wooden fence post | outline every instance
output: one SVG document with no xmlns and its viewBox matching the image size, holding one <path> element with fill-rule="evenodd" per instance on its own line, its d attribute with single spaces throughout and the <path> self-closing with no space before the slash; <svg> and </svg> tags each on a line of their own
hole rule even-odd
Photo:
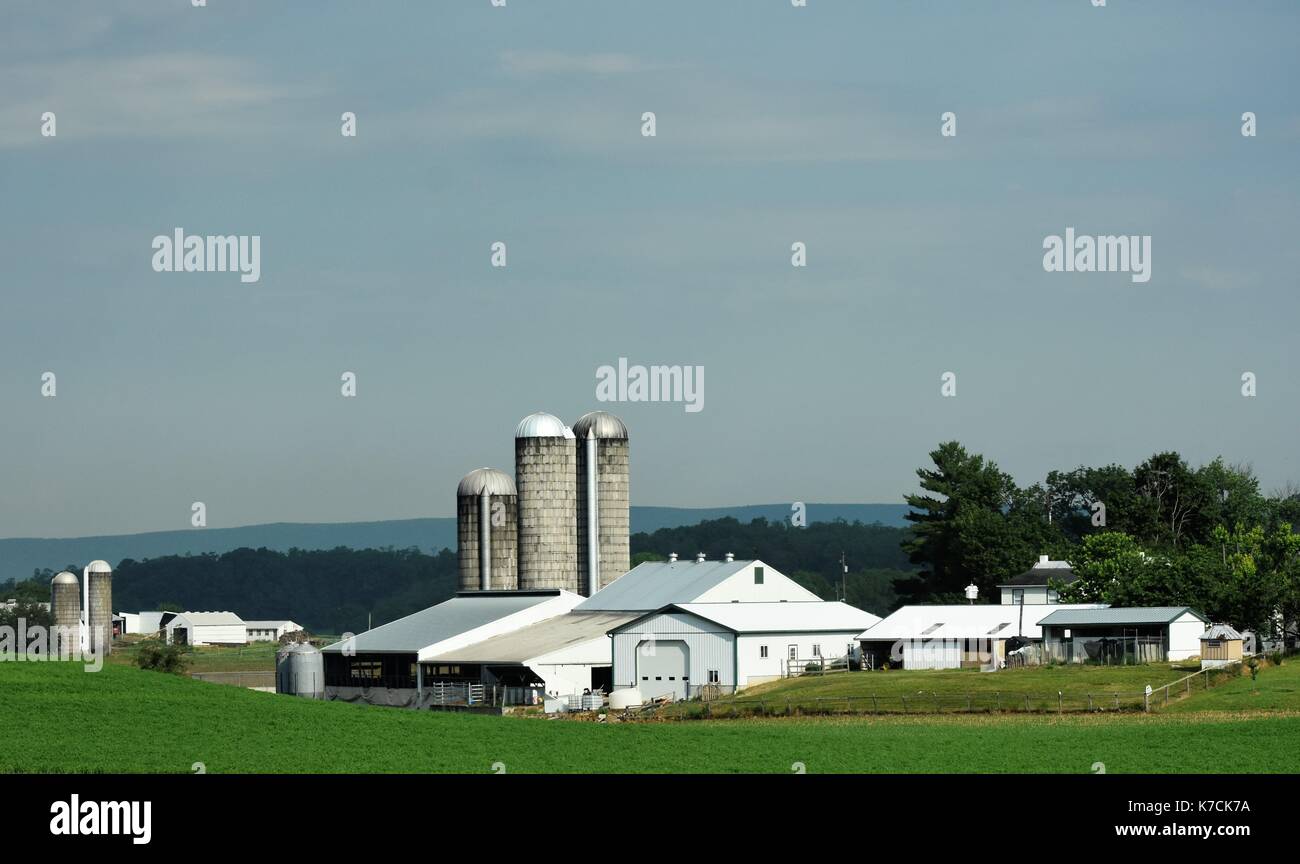
<svg viewBox="0 0 1300 864">
<path fill-rule="evenodd" d="M 1058 691 L 1058 713 L 1063 713 L 1063 696 L 1062 691 Z"/>
<path fill-rule="evenodd" d="M 873 712 L 878 714 L 878 702 L 877 695 L 873 693 L 871 698 L 873 703 Z"/>
</svg>

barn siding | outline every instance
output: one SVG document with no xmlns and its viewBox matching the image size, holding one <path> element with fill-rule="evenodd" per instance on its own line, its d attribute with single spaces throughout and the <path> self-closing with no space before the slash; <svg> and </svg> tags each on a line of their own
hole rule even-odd
<svg viewBox="0 0 1300 864">
<path fill-rule="evenodd" d="M 689 650 L 688 671 L 691 686 L 708 683 L 708 670 L 718 670 L 720 685 L 729 686 L 735 685 L 735 635 L 711 623 L 684 613 L 665 613 L 646 618 L 615 634 L 613 638 L 613 680 L 615 688 L 634 687 L 638 683 L 636 657 L 637 647 L 651 637 L 659 640 L 684 642 Z"/>
</svg>

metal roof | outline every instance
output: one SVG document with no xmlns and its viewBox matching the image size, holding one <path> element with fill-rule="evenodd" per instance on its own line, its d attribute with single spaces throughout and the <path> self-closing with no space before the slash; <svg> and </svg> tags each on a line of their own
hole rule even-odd
<svg viewBox="0 0 1300 864">
<path fill-rule="evenodd" d="M 754 562 L 750 560 L 723 560 L 698 562 L 691 560 L 671 562 L 643 562 L 599 591 L 577 606 L 574 611 L 630 611 L 651 612 L 672 604 L 692 602 L 717 585 Z"/>
<path fill-rule="evenodd" d="M 111 567 L 105 560 L 96 560 L 91 562 L 87 567 L 88 571 L 92 573 L 111 573 Z"/>
<path fill-rule="evenodd" d="M 244 623 L 248 628 L 255 629 L 268 629 L 277 628 L 296 623 L 287 619 L 282 620 L 245 620 Z"/>
<path fill-rule="evenodd" d="M 468 646 L 425 658 L 423 662 L 443 662 L 497 664 L 524 664 L 533 659 L 598 638 L 605 641 L 607 632 L 640 616 L 635 613 L 569 612 Z"/>
<path fill-rule="evenodd" d="M 573 424 L 572 430 L 575 436 L 580 439 L 585 439 L 590 431 L 597 439 L 621 439 L 625 440 L 629 437 L 627 428 L 621 419 L 614 415 L 603 411 L 593 411 L 584 415 Z"/>
<path fill-rule="evenodd" d="M 1075 610 L 1098 610 L 1106 608 L 1100 604 L 970 604 L 966 605 L 915 605 L 902 607 L 874 626 L 866 629 L 858 638 L 873 641 L 992 638 L 1000 639 L 1018 635 L 1034 639 L 1041 638 L 1041 622 L 1057 612 Z"/>
<path fill-rule="evenodd" d="M 511 476 L 496 469 L 484 467 L 469 472 L 460 482 L 457 489 L 457 497 L 477 497 L 485 492 L 490 495 L 517 495 L 515 482 Z"/>
<path fill-rule="evenodd" d="M 671 605 L 667 611 L 677 609 L 715 623 L 736 633 L 774 633 L 858 631 L 872 626 L 881 620 L 878 616 L 838 601 L 807 601 L 803 602 L 762 602 L 686 603 Z"/>
<path fill-rule="evenodd" d="M 357 653 L 417 653 L 420 649 L 547 601 L 560 595 L 559 589 L 548 591 L 524 592 L 468 592 L 428 608 L 356 635 L 351 644 Z M 345 643 L 341 641 L 325 647 L 324 651 L 341 651 Z"/>
<path fill-rule="evenodd" d="M 542 412 L 537 412 L 522 419 L 518 425 L 515 434 L 515 438 L 556 437 L 573 437 L 573 432 L 558 418 L 548 413 Z"/>
<path fill-rule="evenodd" d="M 193 626 L 230 626 L 235 625 L 242 626 L 246 623 L 235 613 L 228 611 L 209 611 L 195 612 L 188 611 L 175 614 L 175 618 L 183 618 Z M 173 622 L 169 621 L 169 625 Z"/>
<path fill-rule="evenodd" d="M 72 573 L 68 571 L 62 571 L 54 576 L 51 581 L 51 584 L 79 584 L 78 578 Z"/>
<path fill-rule="evenodd" d="M 1200 636 L 1200 640 L 1240 640 L 1244 638 L 1242 634 L 1234 628 L 1227 624 L 1219 623 L 1211 626 L 1205 633 Z"/>
<path fill-rule="evenodd" d="M 1059 606 L 1057 611 L 1043 619 L 1040 623 L 1044 625 L 1059 626 L 1095 626 L 1138 624 L 1167 624 L 1189 612 L 1203 621 L 1207 621 L 1204 616 L 1187 606 L 1179 607 L 1110 607 L 1099 609 L 1066 609 Z"/>
</svg>

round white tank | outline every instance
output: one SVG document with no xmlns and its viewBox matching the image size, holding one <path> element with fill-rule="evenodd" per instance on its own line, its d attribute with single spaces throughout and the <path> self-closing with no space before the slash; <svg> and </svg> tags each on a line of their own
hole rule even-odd
<svg viewBox="0 0 1300 864">
<path fill-rule="evenodd" d="M 642 695 L 638 688 L 625 688 L 612 691 L 609 696 L 609 708 L 612 710 L 623 710 L 627 708 L 639 706 L 644 702 Z"/>
</svg>

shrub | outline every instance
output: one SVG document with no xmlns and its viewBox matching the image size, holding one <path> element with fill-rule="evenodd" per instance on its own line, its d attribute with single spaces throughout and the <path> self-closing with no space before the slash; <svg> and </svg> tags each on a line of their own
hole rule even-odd
<svg viewBox="0 0 1300 864">
<path fill-rule="evenodd" d="M 136 661 L 138 668 L 175 674 L 182 674 L 189 663 L 188 652 L 186 646 L 171 645 L 158 640 L 147 640 L 140 643 L 137 654 Z"/>
</svg>

